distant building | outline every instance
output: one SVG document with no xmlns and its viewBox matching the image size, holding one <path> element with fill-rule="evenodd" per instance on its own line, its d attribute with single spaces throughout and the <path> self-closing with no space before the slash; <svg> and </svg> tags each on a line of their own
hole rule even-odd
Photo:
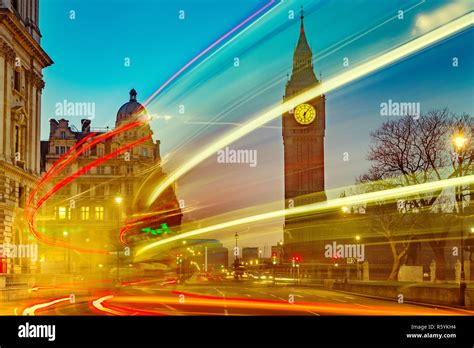
<svg viewBox="0 0 474 348">
<path fill-rule="evenodd" d="M 259 248 L 257 247 L 246 247 L 242 249 L 242 261 L 258 260 L 259 258 Z"/>
<path fill-rule="evenodd" d="M 207 267 L 208 273 L 212 273 L 217 274 L 228 267 L 228 257 L 229 253 L 227 248 L 224 247 L 218 240 L 208 239 L 191 240 L 186 240 L 186 245 L 181 249 L 189 262 L 189 266 L 191 271 L 190 273 L 200 270 L 201 272 L 205 272 L 206 254 L 207 252 Z M 197 267 L 190 263 L 192 261 L 196 263 Z"/>
<path fill-rule="evenodd" d="M 0 1 L 0 93 L 1 97 L 0 120 L 0 244 L 21 245 L 28 244 L 28 230 L 23 218 L 26 198 L 38 183 L 40 176 L 40 115 L 42 92 L 45 84 L 42 78 L 42 70 L 54 63 L 40 45 L 39 16 L 39 0 L 15 1 Z M 0 273 L 33 273 L 36 267 L 36 262 L 27 258 L 5 258 L 3 251 L 0 255 Z"/>
<path fill-rule="evenodd" d="M 142 184 L 152 170 L 159 166 L 160 156 L 160 141 L 151 139 L 152 132 L 148 123 L 144 123 L 102 141 L 82 153 L 58 174 L 50 183 L 50 188 L 74 173 L 101 158 L 112 154 L 123 147 L 145 137 L 150 136 L 147 140 L 109 159 L 79 176 L 55 193 L 43 206 L 38 224 L 42 233 L 53 241 L 63 242 L 86 249 L 114 251 L 125 247 L 119 243 L 119 232 L 129 220 L 136 219 L 135 214 L 153 213 L 153 221 L 140 225 L 144 227 L 164 223 L 176 232 L 181 224 L 182 215 L 173 187 L 168 188 L 148 211 L 144 203 L 137 198 L 143 190 Z M 85 118 L 81 122 L 81 129 L 78 130 L 65 119 L 51 119 L 49 140 L 42 142 L 42 155 L 43 171 L 48 171 L 60 157 L 92 133 L 97 133 L 77 149 L 78 151 L 93 140 L 113 130 L 105 128 L 101 129 L 91 127 L 91 121 Z M 86 252 L 76 253 L 73 250 L 46 246 L 42 266 L 42 272 L 97 272 L 99 268 L 116 267 L 115 258 Z M 119 109 L 116 118 L 116 129 L 146 116 L 146 111 L 136 98 L 136 92 L 133 88 L 130 92 L 130 100 Z M 152 237 L 138 229 L 134 232 L 138 233 L 131 242 Z M 157 179 L 165 175 L 159 169 Z M 120 204 L 115 200 L 118 196 L 121 200 Z"/>
</svg>

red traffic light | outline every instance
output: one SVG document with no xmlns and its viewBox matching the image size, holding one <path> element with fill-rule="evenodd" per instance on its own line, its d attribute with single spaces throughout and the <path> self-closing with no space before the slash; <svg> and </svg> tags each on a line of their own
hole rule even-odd
<svg viewBox="0 0 474 348">
<path fill-rule="evenodd" d="M 295 256 L 295 260 L 298 261 L 300 261 L 300 256 Z"/>
<path fill-rule="evenodd" d="M 272 255 L 272 257 L 277 257 L 277 253 L 275 252 L 273 252 Z"/>
</svg>

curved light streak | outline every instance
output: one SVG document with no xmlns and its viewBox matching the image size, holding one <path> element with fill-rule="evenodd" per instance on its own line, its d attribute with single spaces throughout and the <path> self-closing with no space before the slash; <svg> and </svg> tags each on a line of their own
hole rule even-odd
<svg viewBox="0 0 474 348">
<path fill-rule="evenodd" d="M 70 296 L 58 299 L 49 302 L 37 304 L 33 306 L 26 308 L 23 312 L 23 316 L 34 316 L 37 310 L 49 307 L 61 302 L 70 301 Z"/>
<path fill-rule="evenodd" d="M 56 185 L 39 200 L 31 213 L 28 217 L 28 224 L 30 231 L 34 236 L 37 239 L 46 244 L 67 248 L 87 253 L 110 254 L 111 252 L 107 250 L 98 250 L 79 247 L 66 242 L 53 240 L 40 233 L 36 228 L 34 220 L 38 210 L 42 205 L 48 199 L 56 192 L 79 176 L 91 169 L 131 148 L 151 138 L 151 134 L 127 145 L 105 156 L 98 159 L 69 176 Z"/>
<path fill-rule="evenodd" d="M 464 177 L 447 179 L 438 181 L 398 188 L 360 194 L 297 207 L 289 209 L 285 209 L 259 214 L 225 222 L 191 231 L 182 233 L 168 238 L 153 242 L 138 249 L 136 255 L 138 256 L 154 248 L 179 240 L 192 237 L 206 233 L 251 223 L 288 216 L 327 211 L 337 209 L 343 206 L 357 205 L 363 203 L 371 203 L 383 200 L 393 199 L 397 199 L 434 191 L 458 185 L 466 185 L 474 183 L 474 175 L 470 175 Z"/>
<path fill-rule="evenodd" d="M 147 201 L 149 207 L 160 195 L 164 190 L 197 165 L 214 154 L 220 149 L 232 143 L 253 131 L 263 125 L 279 117 L 284 113 L 298 105 L 319 96 L 343 86 L 379 70 L 382 68 L 401 60 L 446 38 L 465 29 L 474 23 L 474 13 L 471 12 L 455 20 L 400 46 L 362 64 L 348 71 L 326 81 L 322 84 L 316 86 L 279 105 L 275 106 L 269 110 L 257 116 L 240 127 L 211 144 L 206 148 L 172 172 L 163 182 L 153 189 Z"/>
<path fill-rule="evenodd" d="M 183 72 L 203 56 L 224 40 L 238 30 L 247 23 L 264 11 L 273 4 L 274 4 L 276 0 L 271 0 L 265 5 L 246 19 L 225 34 L 192 59 L 171 77 L 159 88 L 146 100 L 144 104 L 146 104 L 149 102 Z"/>
</svg>

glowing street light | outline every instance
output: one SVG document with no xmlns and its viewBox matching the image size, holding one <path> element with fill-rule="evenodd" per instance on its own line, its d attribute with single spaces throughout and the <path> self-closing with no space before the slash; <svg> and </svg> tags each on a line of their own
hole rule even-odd
<svg viewBox="0 0 474 348">
<path fill-rule="evenodd" d="M 119 206 L 123 201 L 123 197 L 119 196 L 116 196 L 114 200 L 115 200 L 115 201 Z"/>
<path fill-rule="evenodd" d="M 348 206 L 342 206 L 341 209 L 344 214 L 345 214 L 349 213 L 350 209 Z"/>
<path fill-rule="evenodd" d="M 455 148 L 459 151 L 463 150 L 464 149 L 466 145 L 468 140 L 462 133 L 459 133 L 453 137 L 452 141 Z"/>
<path fill-rule="evenodd" d="M 358 235 L 354 238 L 358 241 L 360 241 L 360 236 Z"/>
</svg>

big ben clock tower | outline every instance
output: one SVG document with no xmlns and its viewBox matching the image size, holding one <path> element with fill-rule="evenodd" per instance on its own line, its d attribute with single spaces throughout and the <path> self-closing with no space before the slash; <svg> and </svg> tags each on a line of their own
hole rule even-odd
<svg viewBox="0 0 474 348">
<path fill-rule="evenodd" d="M 326 200 L 324 178 L 324 148 L 325 126 L 325 96 L 321 95 L 297 106 L 288 112 L 282 115 L 282 131 L 284 150 L 285 198 L 285 208 L 290 208 Z M 301 19 L 300 36 L 294 52 L 292 74 L 286 86 L 284 100 L 285 101 L 306 90 L 319 84 L 313 69 L 312 52 L 307 40 L 304 25 L 304 14 L 301 10 Z M 307 234 L 313 234 L 308 217 L 286 217 L 285 222 L 285 255 L 289 251 L 290 245 L 309 240 Z"/>
</svg>

